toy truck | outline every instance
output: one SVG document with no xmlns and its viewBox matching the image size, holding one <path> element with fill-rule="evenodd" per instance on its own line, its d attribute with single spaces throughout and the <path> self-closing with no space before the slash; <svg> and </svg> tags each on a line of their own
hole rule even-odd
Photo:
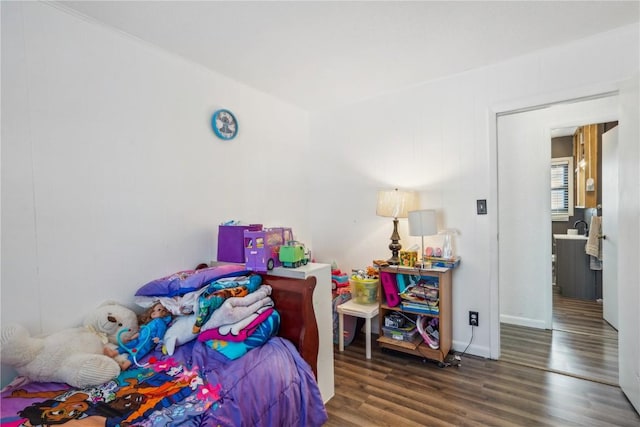
<svg viewBox="0 0 640 427">
<path fill-rule="evenodd" d="M 275 267 L 282 265 L 279 255 L 280 249 L 289 241 L 293 240 L 291 228 L 284 228 L 279 227 L 275 228 L 266 228 L 262 230 L 255 231 L 249 230 L 244 230 L 245 266 L 247 270 L 259 272 L 266 272 L 271 270 Z"/>
<path fill-rule="evenodd" d="M 310 258 L 308 252 L 302 243 L 295 241 L 290 241 L 285 245 L 280 247 L 279 255 L 279 259 L 283 267 L 290 268 L 296 268 L 307 264 Z"/>
</svg>

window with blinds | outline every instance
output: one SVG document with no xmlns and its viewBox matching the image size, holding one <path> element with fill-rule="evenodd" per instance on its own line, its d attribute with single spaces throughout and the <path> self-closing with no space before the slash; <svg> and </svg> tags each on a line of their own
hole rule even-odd
<svg viewBox="0 0 640 427">
<path fill-rule="evenodd" d="M 568 221 L 569 216 L 573 215 L 573 160 L 570 156 L 563 158 L 553 158 L 551 164 L 551 212 L 553 221 Z"/>
</svg>

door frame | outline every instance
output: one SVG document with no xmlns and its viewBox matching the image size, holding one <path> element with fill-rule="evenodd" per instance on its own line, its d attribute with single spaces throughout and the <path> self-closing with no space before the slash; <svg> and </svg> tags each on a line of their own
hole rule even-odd
<svg viewBox="0 0 640 427">
<path fill-rule="evenodd" d="M 619 130 L 617 126 L 603 133 L 602 140 L 602 179 L 602 231 L 603 237 L 600 241 L 603 258 L 606 262 L 602 277 L 602 287 L 603 319 L 609 323 L 614 329 L 619 330 L 619 315 L 617 267 L 618 257 L 617 247 L 618 231 L 617 217 L 619 212 L 619 193 L 617 172 L 618 160 L 618 138 Z M 605 175 L 605 166 L 609 173 Z M 610 161 L 605 164 L 605 157 Z M 611 268 L 612 263 L 616 268 Z M 613 164 L 609 162 L 615 160 Z M 610 218 L 615 217 L 615 221 Z"/>
<path fill-rule="evenodd" d="M 619 91 L 616 84 L 601 84 L 588 87 L 543 96 L 539 96 L 496 105 L 489 109 L 489 129 L 490 159 L 489 163 L 491 176 L 490 182 L 488 207 L 490 212 L 497 212 L 490 218 L 489 232 L 491 237 L 490 242 L 490 319 L 490 358 L 496 360 L 500 358 L 501 345 L 500 340 L 500 291 L 499 274 L 500 270 L 499 235 L 499 211 L 500 204 L 498 198 L 498 155 L 498 120 L 501 115 L 514 114 L 537 110 L 557 105 L 586 101 L 611 96 L 618 96 Z M 611 117 L 603 117 L 601 121 L 612 121 Z M 551 236 L 547 236 L 549 248 Z M 552 127 L 562 127 L 559 123 Z"/>
</svg>

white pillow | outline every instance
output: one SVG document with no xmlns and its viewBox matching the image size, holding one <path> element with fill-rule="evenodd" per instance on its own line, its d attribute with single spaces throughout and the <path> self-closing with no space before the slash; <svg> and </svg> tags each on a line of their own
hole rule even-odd
<svg viewBox="0 0 640 427">
<path fill-rule="evenodd" d="M 180 316 L 176 318 L 172 324 L 167 330 L 164 336 L 163 352 L 169 355 L 173 355 L 176 347 L 182 345 L 195 339 L 199 335 L 192 332 L 192 331 L 196 318 L 196 314 L 186 316 Z"/>
</svg>

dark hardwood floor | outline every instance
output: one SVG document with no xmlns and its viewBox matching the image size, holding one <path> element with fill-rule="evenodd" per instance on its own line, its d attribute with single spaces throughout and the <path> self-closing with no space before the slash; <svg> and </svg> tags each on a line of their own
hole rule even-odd
<svg viewBox="0 0 640 427">
<path fill-rule="evenodd" d="M 334 345 L 335 363 L 335 395 L 326 405 L 329 416 L 326 426 L 534 426 L 640 426 L 640 417 L 618 387 L 603 382 L 586 380 L 576 375 L 567 375 L 518 363 L 490 360 L 467 355 L 462 357 L 461 365 L 440 368 L 434 363 L 416 357 L 378 348 L 373 338 L 371 360 L 365 360 L 364 335 L 360 334 L 341 354 Z M 581 329 L 586 322 L 578 322 L 575 328 Z M 605 329 L 602 335 L 610 335 Z M 531 342 L 528 348 L 537 346 Z"/>
<path fill-rule="evenodd" d="M 553 330 L 543 330 L 505 324 L 501 324 L 501 360 L 548 370 L 613 385 L 618 385 L 618 346 L 617 331 L 602 319 L 602 305 L 595 301 L 589 301 L 563 297 L 554 291 Z"/>
</svg>

